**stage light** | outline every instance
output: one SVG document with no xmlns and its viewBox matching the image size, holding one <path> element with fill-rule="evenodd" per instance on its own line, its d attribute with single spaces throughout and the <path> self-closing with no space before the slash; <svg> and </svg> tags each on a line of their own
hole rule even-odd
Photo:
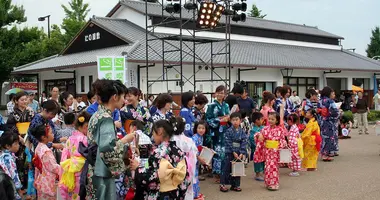
<svg viewBox="0 0 380 200">
<path fill-rule="evenodd" d="M 241 11 L 245 12 L 247 9 L 247 4 L 243 2 L 244 3 L 237 3 L 233 5 L 232 4 L 232 9 L 237 11 Z"/>
<path fill-rule="evenodd" d="M 234 15 L 236 12 L 232 10 L 224 10 L 222 13 L 222 14 L 227 15 Z"/>
<path fill-rule="evenodd" d="M 188 10 L 193 10 L 197 9 L 197 4 L 196 3 L 188 2 L 184 4 L 184 8 Z"/>
<path fill-rule="evenodd" d="M 240 13 L 242 14 L 237 14 L 233 15 L 232 20 L 233 21 L 237 22 L 240 21 L 245 22 L 246 20 L 246 14 L 244 13 Z"/>
<path fill-rule="evenodd" d="M 217 4 L 213 13 L 213 22 L 211 24 L 212 27 L 214 27 L 219 23 L 221 16 L 224 11 L 224 7 L 223 6 L 218 4 L 218 6 Z"/>
<path fill-rule="evenodd" d="M 175 3 L 173 4 L 169 4 L 165 7 L 165 11 L 167 11 L 169 13 L 179 13 L 181 10 L 181 5 L 179 3 Z"/>
</svg>

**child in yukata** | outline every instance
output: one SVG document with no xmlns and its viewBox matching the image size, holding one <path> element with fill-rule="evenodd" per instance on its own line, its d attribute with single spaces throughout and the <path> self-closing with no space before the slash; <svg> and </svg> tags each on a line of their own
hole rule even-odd
<svg viewBox="0 0 380 200">
<path fill-rule="evenodd" d="M 253 126 L 250 132 L 249 139 L 249 143 L 251 147 L 251 160 L 253 160 L 254 153 L 257 146 L 254 136 L 258 133 L 264 128 L 263 124 L 264 122 L 264 118 L 262 113 L 258 112 L 253 112 L 251 117 Z M 260 181 L 264 181 L 264 162 L 257 162 L 259 163 L 254 162 L 254 166 L 255 180 Z"/>
<path fill-rule="evenodd" d="M 203 136 L 207 131 L 207 124 L 205 121 L 201 120 L 196 122 L 193 131 L 194 129 L 194 133 L 192 137 L 192 138 L 198 150 L 197 159 L 196 169 L 194 178 L 195 180 L 193 185 L 194 195 L 194 199 L 197 200 L 203 200 L 205 196 L 204 195 L 200 193 L 199 173 L 200 164 L 201 165 L 205 166 L 209 165 L 200 155 L 203 145 Z"/>
<path fill-rule="evenodd" d="M 295 114 L 290 114 L 287 121 L 289 128 L 287 139 L 288 147 L 290 148 L 291 152 L 291 161 L 288 166 L 289 168 L 293 170 L 289 175 L 290 176 L 295 177 L 299 176 L 299 172 L 301 168 L 301 156 L 299 152 L 303 150 L 301 144 L 302 146 L 302 140 L 300 139 L 300 135 L 298 127 L 299 119 L 299 117 Z"/>
<path fill-rule="evenodd" d="M 57 164 L 56 160 L 52 151 L 46 144 L 50 142 L 53 142 L 54 138 L 52 131 L 49 125 L 45 124 L 40 124 L 42 125 L 37 126 L 30 131 L 31 135 L 35 137 L 39 142 L 35 150 L 35 155 L 33 159 L 33 163 L 35 167 L 35 181 L 34 183 L 37 191 L 37 195 L 38 199 L 51 200 L 57 200 L 57 186 L 56 181 L 58 177 L 61 173 L 61 168 L 59 164 Z"/>
<path fill-rule="evenodd" d="M 284 126 L 280 121 L 283 115 L 283 104 L 280 104 L 280 112 L 282 112 L 281 117 L 278 113 L 272 112 L 268 113 L 268 118 L 269 126 L 264 127 L 260 133 L 255 134 L 255 139 L 260 146 L 260 149 L 256 148 L 254 159 L 255 162 L 265 162 L 265 166 L 264 170 L 265 174 L 264 179 L 265 185 L 269 191 L 275 191 L 279 189 L 279 178 L 280 174 L 279 171 L 280 149 L 286 147 L 286 143 L 285 138 L 287 132 Z"/>
<path fill-rule="evenodd" d="M 62 177 L 59 183 L 60 193 L 62 199 L 69 200 L 73 200 L 80 199 L 79 193 L 80 185 L 80 178 L 83 166 L 85 162 L 85 158 L 78 152 L 79 147 L 79 143 L 82 142 L 86 146 L 88 146 L 87 136 L 88 125 L 91 115 L 86 112 L 82 112 L 78 117 L 78 118 L 75 122 L 75 127 L 76 129 L 68 139 L 62 152 L 61 162 L 60 164 L 63 169 Z"/>
<path fill-rule="evenodd" d="M 237 112 L 230 114 L 230 121 L 232 125 L 230 128 L 228 128 L 225 134 L 225 154 L 226 158 L 225 163 L 222 169 L 222 174 L 220 183 L 220 191 L 227 192 L 228 190 L 225 185 L 231 185 L 230 191 L 231 190 L 238 192 L 242 191 L 240 187 L 240 177 L 235 177 L 231 176 L 232 166 L 232 161 L 243 161 L 245 156 L 247 153 L 247 147 L 248 137 L 247 135 L 240 126 L 241 122 L 241 114 Z"/>
<path fill-rule="evenodd" d="M 22 199 L 23 194 L 22 185 L 19 177 L 18 172 L 16 165 L 16 157 L 13 155 L 18 152 L 19 148 L 19 137 L 16 133 L 8 131 L 3 132 L 3 130 L 0 134 L 0 143 L 1 147 L 0 158 L 0 166 L 1 170 L 11 178 L 15 186 L 14 197 L 15 199 L 20 200 Z"/>
<path fill-rule="evenodd" d="M 316 171 L 317 169 L 317 162 L 319 153 L 321 149 L 322 139 L 320 133 L 320 128 L 316 119 L 317 114 L 315 110 L 311 109 L 306 112 L 305 116 L 308 120 L 308 122 L 305 129 L 302 134 L 301 137 L 303 141 L 304 153 L 304 158 L 302 161 L 302 168 L 307 169 L 307 171 Z"/>
</svg>

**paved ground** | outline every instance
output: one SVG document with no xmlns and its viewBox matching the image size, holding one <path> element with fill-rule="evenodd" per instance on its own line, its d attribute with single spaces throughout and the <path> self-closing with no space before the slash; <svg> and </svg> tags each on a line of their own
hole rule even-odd
<svg viewBox="0 0 380 200">
<path fill-rule="evenodd" d="M 252 177 L 252 162 L 246 170 L 247 176 L 242 178 L 241 193 L 230 191 L 226 193 L 219 192 L 218 184 L 217 186 L 210 177 L 205 181 L 201 182 L 201 192 L 205 195 L 207 200 L 304 200 L 380 200 L 380 137 L 375 136 L 373 128 L 370 128 L 370 135 L 358 135 L 356 130 L 351 133 L 352 139 L 340 140 L 340 156 L 335 158 L 335 161 L 329 163 L 319 162 L 317 172 L 302 172 L 300 177 L 288 177 L 289 169 L 281 169 L 280 184 L 280 190 L 275 192 L 267 191 L 264 187 L 262 182 L 255 181 Z"/>
</svg>

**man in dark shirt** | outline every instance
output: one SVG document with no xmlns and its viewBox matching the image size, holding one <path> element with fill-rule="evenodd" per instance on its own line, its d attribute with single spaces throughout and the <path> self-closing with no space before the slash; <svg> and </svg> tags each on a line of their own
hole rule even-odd
<svg viewBox="0 0 380 200">
<path fill-rule="evenodd" d="M 245 88 L 244 91 L 240 98 L 237 99 L 237 103 L 239 107 L 239 110 L 244 110 L 247 114 L 247 116 L 251 116 L 252 113 L 255 112 L 256 107 L 256 103 L 249 97 L 247 92 Z"/>
<path fill-rule="evenodd" d="M 239 97 L 243 94 L 244 90 L 243 86 L 237 83 L 234 86 L 233 90 L 232 88 L 232 94 L 230 94 L 225 98 L 225 102 L 229 105 L 229 109 L 233 109 L 231 108 L 236 104 L 238 104 L 237 99 Z"/>
<path fill-rule="evenodd" d="M 367 115 L 370 111 L 369 110 L 368 104 L 366 100 L 364 99 L 363 98 L 363 94 L 362 92 L 358 92 L 358 99 L 356 103 L 356 106 L 358 118 L 359 134 L 362 134 L 364 128 L 365 134 L 369 134 L 368 130 L 368 126 Z"/>
</svg>

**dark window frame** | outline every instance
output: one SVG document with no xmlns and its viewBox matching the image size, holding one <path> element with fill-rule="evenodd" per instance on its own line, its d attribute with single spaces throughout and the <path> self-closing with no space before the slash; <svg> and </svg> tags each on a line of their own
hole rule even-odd
<svg viewBox="0 0 380 200">
<path fill-rule="evenodd" d="M 85 92 L 85 76 L 81 76 L 81 86 L 79 87 L 81 87 L 80 91 L 83 92 Z"/>
</svg>

